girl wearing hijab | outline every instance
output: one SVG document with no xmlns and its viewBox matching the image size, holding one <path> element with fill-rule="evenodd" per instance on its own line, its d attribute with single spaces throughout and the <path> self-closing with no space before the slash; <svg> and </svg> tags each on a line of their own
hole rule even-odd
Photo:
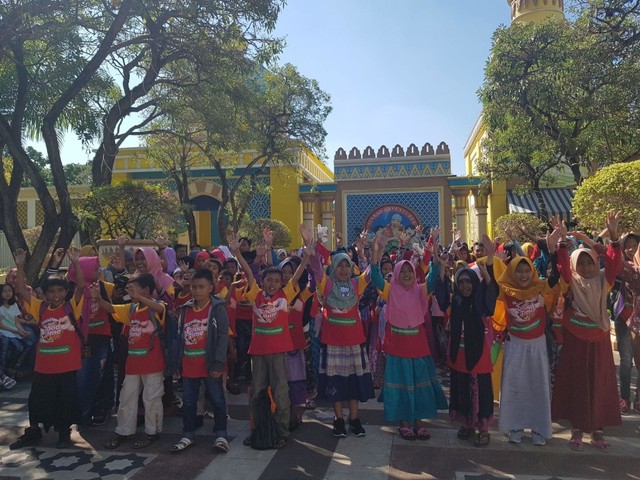
<svg viewBox="0 0 640 480">
<path fill-rule="evenodd" d="M 457 434 L 459 439 L 466 440 L 475 434 L 475 446 L 486 447 L 490 442 L 489 426 L 493 417 L 493 395 L 491 379 L 492 366 L 491 347 L 493 340 L 493 330 L 492 321 L 489 317 L 493 314 L 498 293 L 498 289 L 493 274 L 493 262 L 496 244 L 484 234 L 482 242 L 487 251 L 486 261 L 479 264 L 480 271 L 483 278 L 482 283 L 474 271 L 468 268 L 461 268 L 456 271 L 454 279 L 454 290 L 452 298 L 450 321 L 451 336 L 449 346 L 450 388 L 449 413 L 451 420 L 462 424 Z"/>
<path fill-rule="evenodd" d="M 613 313 L 617 344 L 620 357 L 619 376 L 621 401 L 620 408 L 622 415 L 628 415 L 632 407 L 636 413 L 640 413 L 640 376 L 636 384 L 635 400 L 631 406 L 631 382 L 633 363 L 640 372 L 640 254 L 638 248 L 640 237 L 632 233 L 621 236 L 620 243 L 624 258 L 623 267 L 619 279 L 618 291 L 614 301 Z"/>
<path fill-rule="evenodd" d="M 320 331 L 321 345 L 318 390 L 318 396 L 333 402 L 335 418 L 333 422 L 333 437 L 347 437 L 347 432 L 342 410 L 343 402 L 348 402 L 349 410 L 349 426 L 352 434 L 359 437 L 367 435 L 358 416 L 358 404 L 374 397 L 374 390 L 365 347 L 365 338 L 358 307 L 359 300 L 370 280 L 368 269 L 357 277 L 352 277 L 354 265 L 350 256 L 345 253 L 337 253 L 331 258 L 330 275 L 325 275 L 318 254 L 312 257 L 310 267 L 317 286 L 318 293 L 323 297 L 324 313 Z M 303 225 L 300 230 L 306 243 L 310 245 L 313 235 Z M 377 263 L 381 258 L 374 258 L 371 263 Z M 379 250 L 374 256 L 379 256 Z"/>
<path fill-rule="evenodd" d="M 607 309 L 607 296 L 622 266 L 622 256 L 617 235 L 620 213 L 608 212 L 606 219 L 606 224 L 611 242 L 606 250 L 604 271 L 599 269 L 600 259 L 595 249 L 579 248 L 572 253 L 570 259 L 571 274 L 570 287 L 565 303 L 566 309 L 563 318 L 563 347 L 558 364 L 552 402 L 552 420 L 564 419 L 571 421 L 572 431 L 569 447 L 576 451 L 583 451 L 582 432 L 591 433 L 591 444 L 605 452 L 609 446 L 603 435 L 603 427 L 621 424 L 615 368 L 610 337 L 610 321 Z"/>
<path fill-rule="evenodd" d="M 552 302 L 547 301 L 547 297 L 553 296 L 553 287 L 558 283 L 560 276 L 556 263 L 556 245 L 563 231 L 561 227 L 555 229 L 547 238 L 548 247 L 551 254 L 552 273 L 547 280 L 540 280 L 531 259 L 525 256 L 514 256 L 507 265 L 506 269 L 498 279 L 500 294 L 499 300 L 504 306 L 508 339 L 504 344 L 504 354 L 502 368 L 499 424 L 499 431 L 508 434 L 509 443 L 521 443 L 525 428 L 531 429 L 533 445 L 543 446 L 552 435 L 550 377 L 549 358 L 545 333 L 547 325 L 547 305 L 552 306 Z M 568 256 L 566 246 L 557 251 L 566 270 L 568 266 Z"/>
<path fill-rule="evenodd" d="M 387 303 L 387 319 L 382 347 L 386 355 L 383 392 L 385 417 L 387 421 L 401 421 L 399 430 L 400 436 L 406 440 L 428 440 L 431 436 L 426 428 L 420 426 L 420 420 L 426 418 L 436 418 L 438 409 L 447 409 L 447 401 L 438 379 L 427 339 L 425 319 L 429 309 L 428 299 L 429 291 L 434 289 L 435 276 L 439 275 L 439 256 L 435 255 L 426 283 L 417 284 L 415 268 L 410 261 L 402 260 L 396 264 L 390 284 L 385 281 L 378 264 L 372 264 L 371 271 L 372 281 Z M 437 243 L 432 235 L 427 248 L 438 249 Z M 377 241 L 374 245 L 374 250 L 379 247 Z"/>
<path fill-rule="evenodd" d="M 173 278 L 164 272 L 160 258 L 156 251 L 150 247 L 142 247 L 135 250 L 134 255 L 134 259 L 136 266 L 136 270 L 133 276 L 138 276 L 148 272 L 153 276 L 156 283 L 156 291 L 154 297 L 161 298 L 166 295 L 173 297 L 175 292 L 173 285 Z"/>
<path fill-rule="evenodd" d="M 111 301 L 115 285 L 102 280 L 99 260 L 97 256 L 79 257 L 78 265 L 86 282 L 83 293 L 84 298 L 81 318 L 78 323 L 84 343 L 83 347 L 82 366 L 77 375 L 78 392 L 83 424 L 88 425 L 92 424 L 99 425 L 104 423 L 114 405 L 113 380 L 113 350 L 111 344 L 112 332 L 109 314 L 105 310 L 100 308 L 91 296 L 90 291 L 91 285 L 95 282 L 99 283 L 101 295 L 107 301 Z M 76 279 L 76 272 L 75 265 L 70 264 L 67 276 L 69 283 L 75 285 Z"/>
</svg>

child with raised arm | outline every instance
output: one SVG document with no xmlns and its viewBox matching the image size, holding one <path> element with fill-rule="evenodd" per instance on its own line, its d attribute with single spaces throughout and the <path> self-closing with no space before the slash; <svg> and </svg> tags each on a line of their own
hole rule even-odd
<svg viewBox="0 0 640 480">
<path fill-rule="evenodd" d="M 247 297 L 253 306 L 254 314 L 251 340 L 248 352 L 251 356 L 252 370 L 252 393 L 250 404 L 254 420 L 259 422 L 258 399 L 261 391 L 270 387 L 276 410 L 274 415 L 278 428 L 278 440 L 276 448 L 283 448 L 289 434 L 290 406 L 284 354 L 294 349 L 289 327 L 289 306 L 299 291 L 298 281 L 309 262 L 312 252 L 311 247 L 305 247 L 305 255 L 290 281 L 284 285 L 282 271 L 277 267 L 267 267 L 262 274 L 263 285 L 262 290 L 257 284 L 250 268 L 240 251 L 240 243 L 235 235 L 229 235 L 229 247 L 240 263 L 247 276 Z"/>
<path fill-rule="evenodd" d="M 182 438 L 170 448 L 172 452 L 179 452 L 194 444 L 197 415 L 197 402 L 200 385 L 204 383 L 213 405 L 214 421 L 213 433 L 215 450 L 223 453 L 227 452 L 229 447 L 227 439 L 227 413 L 223 385 L 224 369 L 227 356 L 228 333 L 229 325 L 225 301 L 213 295 L 215 285 L 212 271 L 205 269 L 199 269 L 192 275 L 190 287 L 193 299 L 180 308 L 178 320 L 178 340 L 172 356 L 171 370 L 175 376 L 181 375 L 183 380 L 183 431 Z"/>
<path fill-rule="evenodd" d="M 160 339 L 165 322 L 166 305 L 154 299 L 153 294 L 156 289 L 155 280 L 151 274 L 145 273 L 130 280 L 126 288 L 132 300 L 132 304 L 114 305 L 101 298 L 98 283 L 91 286 L 91 294 L 101 308 L 112 314 L 115 321 L 129 326 L 128 343 L 128 355 L 125 372 L 125 377 L 120 396 L 117 419 L 116 435 L 105 444 L 105 448 L 114 449 L 136 432 L 137 421 L 138 399 L 141 389 L 145 413 L 145 434 L 133 443 L 133 448 L 144 448 L 156 441 L 163 427 L 163 412 L 162 397 L 164 393 L 163 383 L 165 366 L 163 347 Z"/>
<path fill-rule="evenodd" d="M 353 277 L 354 264 L 350 256 L 345 253 L 337 253 L 331 258 L 330 275 L 325 275 L 318 257 L 313 257 L 311 268 L 319 294 L 323 297 L 324 315 L 320 330 L 321 344 L 318 390 L 318 396 L 333 402 L 334 410 L 333 432 L 334 437 L 347 437 L 347 432 L 343 414 L 343 402 L 348 402 L 349 412 L 349 427 L 352 434 L 359 437 L 367 435 L 358 415 L 359 402 L 365 402 L 375 396 L 365 346 L 365 337 L 358 306 L 359 300 L 370 281 L 370 276 L 368 270 L 357 277 Z M 300 233 L 308 245 L 312 240 L 312 233 L 302 224 Z M 380 257 L 372 259 L 372 263 L 379 263 Z"/>
<path fill-rule="evenodd" d="M 17 269 L 16 292 L 23 297 L 25 310 L 36 320 L 41 333 L 36 348 L 35 373 L 29 398 L 29 427 L 25 428 L 25 433 L 9 446 L 11 450 L 36 444 L 42 439 L 42 433 L 38 423 L 42 423 L 47 432 L 52 425 L 58 434 L 57 448 L 67 448 L 71 445 L 70 432 L 71 425 L 79 420 L 80 412 L 78 404 L 76 382 L 76 373 L 81 367 L 81 356 L 82 340 L 77 323 L 82 313 L 84 280 L 78 264 L 79 250 L 71 247 L 66 254 L 78 272 L 76 276 L 76 290 L 70 301 L 65 300 L 70 289 L 67 280 L 55 274 L 45 279 L 42 286 L 45 297 L 45 302 L 33 297 L 26 286 L 24 268 L 27 253 L 20 249 L 14 253 Z"/>
<path fill-rule="evenodd" d="M 563 346 L 558 365 L 552 401 L 552 420 L 564 419 L 571 421 L 572 433 L 569 445 L 572 450 L 583 451 L 582 432 L 591 433 L 591 445 L 606 451 L 609 445 L 604 439 L 603 427 L 620 425 L 621 421 L 615 368 L 610 336 L 610 320 L 607 308 L 607 295 L 622 267 L 622 254 L 618 240 L 617 230 L 621 213 L 608 212 L 606 219 L 606 224 L 611 242 L 606 250 L 604 270 L 600 270 L 600 258 L 595 249 L 579 248 L 573 251 L 570 257 L 571 273 L 570 288 L 565 302 L 566 308 L 562 322 L 563 328 Z"/>
<path fill-rule="evenodd" d="M 378 264 L 371 264 L 371 273 L 372 281 L 387 304 L 387 318 L 382 349 L 387 355 L 384 376 L 383 392 L 385 419 L 389 421 L 400 422 L 399 434 L 404 440 L 428 440 L 431 435 L 425 427 L 420 425 L 420 419 L 436 418 L 438 409 L 446 409 L 448 405 L 445 395 L 438 379 L 428 342 L 425 321 L 428 310 L 429 282 L 434 289 L 435 279 L 429 278 L 439 274 L 439 257 L 436 253 L 427 283 L 418 284 L 414 265 L 409 260 L 401 260 L 396 265 L 390 282 L 385 281 Z M 431 237 L 427 249 L 438 251 L 437 236 L 440 230 L 432 230 Z M 373 244 L 374 253 L 381 248 L 385 248 L 377 240 Z"/>
</svg>

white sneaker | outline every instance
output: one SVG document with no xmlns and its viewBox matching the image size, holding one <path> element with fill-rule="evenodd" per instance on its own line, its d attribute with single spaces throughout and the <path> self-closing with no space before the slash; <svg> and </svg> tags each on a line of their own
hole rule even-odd
<svg viewBox="0 0 640 480">
<path fill-rule="evenodd" d="M 540 434 L 538 432 L 532 431 L 532 444 L 536 446 L 542 446 L 546 445 L 546 439 Z"/>
<path fill-rule="evenodd" d="M 524 432 L 521 428 L 520 430 L 512 430 L 509 432 L 508 439 L 509 443 L 519 444 L 522 440 Z"/>
</svg>

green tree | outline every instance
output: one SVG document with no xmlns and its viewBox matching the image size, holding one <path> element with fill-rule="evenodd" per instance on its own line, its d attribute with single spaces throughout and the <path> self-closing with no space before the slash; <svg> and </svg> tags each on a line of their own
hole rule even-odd
<svg viewBox="0 0 640 480">
<path fill-rule="evenodd" d="M 479 92 L 488 133 L 486 171 L 494 177 L 522 179 L 528 188 L 533 188 L 560 163 L 570 168 L 576 184 L 608 164 L 634 159 L 640 152 L 640 132 L 637 109 L 640 64 L 618 58 L 609 37 L 592 32 L 590 10 L 586 7 L 577 11 L 577 20 L 573 22 L 552 20 L 538 23 L 518 23 L 498 29 L 494 35 L 491 55 L 486 66 L 484 83 Z"/>
<path fill-rule="evenodd" d="M 78 217 L 82 220 L 90 220 L 91 225 L 98 224 L 100 229 L 91 232 L 91 238 L 93 242 L 101 238 L 115 238 L 126 233 L 130 238 L 145 239 L 155 238 L 159 236 L 174 237 L 183 231 L 182 212 L 179 202 L 165 186 L 145 183 L 124 182 L 112 185 L 93 187 L 78 210 Z"/>
<path fill-rule="evenodd" d="M 168 99 L 171 105 L 165 108 L 171 118 L 169 129 L 161 129 L 161 135 L 174 135 L 179 145 L 189 145 L 189 155 L 175 156 L 172 161 L 164 162 L 164 169 L 175 181 L 183 183 L 193 161 L 205 161 L 216 171 L 221 188 L 221 205 L 218 211 L 217 224 L 223 242 L 226 241 L 227 220 L 234 231 L 238 231 L 247 212 L 252 195 L 261 189 L 259 177 L 267 173 L 269 167 L 279 165 L 295 166 L 302 149 L 309 148 L 320 155 L 324 154 L 324 141 L 326 134 L 323 124 L 330 111 L 329 95 L 322 91 L 316 81 L 303 76 L 291 64 L 266 69 L 247 61 L 225 71 L 222 78 L 214 76 L 215 81 L 201 83 L 193 89 L 180 89 L 180 98 Z M 244 155 L 248 151 L 252 152 L 249 159 Z M 176 176 L 173 171 L 182 173 Z"/>
<path fill-rule="evenodd" d="M 243 224 L 240 230 L 240 234 L 249 238 L 254 242 L 258 242 L 262 240 L 263 236 L 263 230 L 268 227 L 274 234 L 274 247 L 287 249 L 291 243 L 291 233 L 288 227 L 281 221 L 273 219 L 259 218 Z"/>
<path fill-rule="evenodd" d="M 573 202 L 573 214 L 582 228 L 595 233 L 601 229 L 606 213 L 612 210 L 617 211 L 622 209 L 623 213 L 621 221 L 620 231 L 626 231 L 637 230 L 640 225 L 640 198 L 638 194 L 640 187 L 640 160 L 627 163 L 623 163 L 607 166 L 591 177 L 586 179 L 576 190 Z"/>
<path fill-rule="evenodd" d="M 496 221 L 494 227 L 495 235 L 502 238 L 505 242 L 512 237 L 521 243 L 528 242 L 531 240 L 525 234 L 521 232 L 521 227 L 530 235 L 538 237 L 543 237 L 547 231 L 547 223 L 536 216 L 531 214 L 519 213 L 514 213 L 500 216 Z"/>
<path fill-rule="evenodd" d="M 192 85 L 202 80 L 200 75 L 183 77 L 181 65 L 189 72 L 215 68 L 218 60 L 251 57 L 260 62 L 267 60 L 280 49 L 281 42 L 269 35 L 284 4 L 282 0 L 200 0 L 143 2 L 139 0 L 88 0 L 44 2 L 35 0 L 0 2 L 0 153 L 0 227 L 5 233 L 11 249 L 24 248 L 29 252 L 26 268 L 28 279 L 33 282 L 57 234 L 57 246 L 68 246 L 79 225 L 72 211 L 59 142 L 64 132 L 72 131 L 87 144 L 97 141 L 98 145 L 92 164 L 93 185 L 105 185 L 110 182 L 115 156 L 127 136 L 143 134 L 144 127 L 162 114 L 157 105 L 167 86 Z M 17 197 L 25 176 L 37 191 L 45 216 L 41 235 L 34 249 L 28 249 L 17 219 Z M 38 137 L 44 141 L 56 199 L 50 193 L 40 170 L 24 146 L 26 139 Z M 124 121 L 132 115 L 139 115 L 139 120 L 132 126 Z M 12 159 L 10 173 L 4 152 Z"/>
</svg>

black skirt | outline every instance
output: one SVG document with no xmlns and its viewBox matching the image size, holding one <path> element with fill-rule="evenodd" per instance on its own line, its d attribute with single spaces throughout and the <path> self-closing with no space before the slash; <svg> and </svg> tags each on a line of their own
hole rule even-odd
<svg viewBox="0 0 640 480">
<path fill-rule="evenodd" d="M 77 396 L 76 371 L 55 374 L 49 374 L 35 373 L 28 402 L 30 423 L 33 427 L 41 422 L 47 432 L 52 425 L 57 432 L 68 428 L 74 423 L 78 423 L 80 416 L 80 411 Z"/>
</svg>

